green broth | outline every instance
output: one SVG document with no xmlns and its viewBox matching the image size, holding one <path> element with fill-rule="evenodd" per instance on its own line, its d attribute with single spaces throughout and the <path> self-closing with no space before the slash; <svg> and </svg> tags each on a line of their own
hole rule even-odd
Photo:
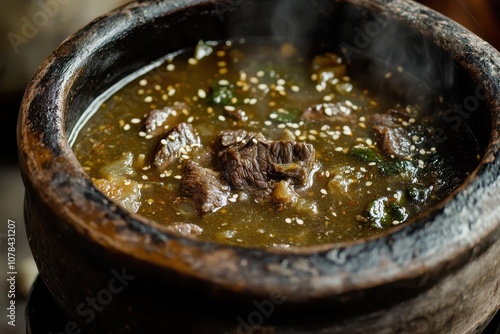
<svg viewBox="0 0 500 334">
<path fill-rule="evenodd" d="M 169 226 L 187 223 L 199 227 L 196 238 L 208 241 L 246 246 L 267 247 L 307 246 L 348 241 L 369 237 L 409 221 L 441 200 L 457 187 L 473 168 L 479 159 L 478 148 L 470 133 L 446 130 L 448 140 L 442 143 L 433 139 L 433 132 L 445 107 L 439 102 L 423 105 L 418 101 L 396 101 L 392 91 L 371 95 L 373 85 L 391 80 L 391 75 L 363 80 L 362 70 L 353 64 L 345 65 L 339 57 L 338 63 L 311 65 L 316 54 L 323 54 L 335 60 L 335 56 L 327 50 L 302 52 L 289 43 L 280 44 L 269 41 L 239 41 L 203 45 L 211 54 L 196 58 L 201 49 L 185 51 L 124 86 L 104 102 L 79 132 L 73 148 L 78 159 L 103 192 L 126 207 L 158 223 Z M 296 189 L 298 199 L 286 205 L 258 201 L 241 190 L 232 188 L 228 204 L 214 212 L 199 214 L 194 209 L 193 200 L 179 190 L 185 161 L 193 158 L 205 167 L 217 170 L 213 148 L 220 131 L 225 129 L 241 129 L 262 134 L 270 140 L 287 139 L 312 144 L 316 150 L 315 167 L 310 177 L 312 183 L 310 187 Z M 179 109 L 176 122 L 191 123 L 199 135 L 203 147 L 181 157 L 178 162 L 164 171 L 159 171 L 153 163 L 155 152 L 165 135 L 151 136 L 144 132 L 144 121 L 150 111 L 184 102 L 187 107 Z M 386 114 L 391 107 L 413 115 L 399 120 L 401 126 L 416 129 L 412 134 L 411 157 L 403 158 L 389 155 L 380 148 L 380 138 L 369 123 L 373 114 Z M 325 103 L 340 103 L 351 111 L 351 122 L 305 121 L 300 118 L 310 106 Z M 242 120 L 230 118 L 233 108 L 244 111 L 246 119 Z M 101 182 L 112 175 L 120 177 L 114 184 Z M 397 69 L 392 76 L 402 77 L 404 69 Z M 439 101 L 439 96 L 431 96 L 432 101 Z M 460 149 L 452 152 L 449 145 Z"/>
</svg>

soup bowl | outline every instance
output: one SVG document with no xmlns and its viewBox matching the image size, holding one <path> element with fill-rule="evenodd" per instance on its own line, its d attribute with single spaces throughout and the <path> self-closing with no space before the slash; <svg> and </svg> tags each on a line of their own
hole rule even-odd
<svg viewBox="0 0 500 334">
<path fill-rule="evenodd" d="M 63 332 L 130 333 L 170 332 L 189 333 L 293 333 L 440 332 L 469 333 L 480 332 L 500 307 L 500 159 L 500 54 L 487 43 L 449 19 L 415 2 L 402 0 L 301 0 L 276 1 L 266 0 L 160 0 L 144 0 L 131 3 L 95 20 L 70 37 L 44 61 L 26 89 L 18 124 L 18 150 L 25 191 L 25 219 L 30 246 L 42 279 L 61 310 L 69 319 Z M 329 42 L 348 61 L 357 57 L 373 60 L 374 71 L 400 67 L 441 95 L 455 110 L 444 121 L 452 126 L 467 126 L 477 138 L 482 154 L 477 167 L 449 197 L 410 222 L 370 238 L 344 243 L 286 249 L 241 247 L 205 242 L 174 234 L 164 227 L 118 206 L 98 190 L 75 157 L 68 141 L 83 113 L 99 95 L 127 76 L 172 52 L 194 46 L 200 39 L 217 40 L 262 36 L 314 42 Z"/>
</svg>

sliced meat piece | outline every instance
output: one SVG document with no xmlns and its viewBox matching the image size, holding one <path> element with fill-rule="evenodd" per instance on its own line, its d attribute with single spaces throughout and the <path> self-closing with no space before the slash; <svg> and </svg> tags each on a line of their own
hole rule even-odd
<svg viewBox="0 0 500 334">
<path fill-rule="evenodd" d="M 156 109 L 151 111 L 148 115 L 144 123 L 144 130 L 145 132 L 154 136 L 160 135 L 168 132 L 171 127 L 176 124 L 177 120 L 183 109 L 190 110 L 186 103 L 178 103 L 173 106 L 168 106 L 161 109 Z"/>
<path fill-rule="evenodd" d="M 188 161 L 184 167 L 184 173 L 181 182 L 181 191 L 186 195 L 192 198 L 195 204 L 197 212 L 201 214 L 203 213 L 212 212 L 226 205 L 229 194 L 229 186 L 222 181 L 218 173 L 210 169 L 202 167 L 197 163 L 192 160 Z"/>
<path fill-rule="evenodd" d="M 407 131 L 404 127 L 382 127 L 374 127 L 374 131 L 377 133 L 380 138 L 380 142 L 381 148 L 386 154 L 397 157 L 402 158 L 409 156 L 411 153 L 410 146 L 411 148 L 411 140 L 409 135 Z"/>
<path fill-rule="evenodd" d="M 376 128 L 389 127 L 401 126 L 401 122 L 398 122 L 397 117 L 394 116 L 390 114 L 381 114 L 377 113 L 372 115 L 368 117 L 369 121 L 374 129 Z"/>
<path fill-rule="evenodd" d="M 394 112 L 394 110 L 389 110 L 389 114 L 375 114 L 371 116 L 372 129 L 379 139 L 379 143 L 380 147 L 385 154 L 396 157 L 403 158 L 408 156 L 412 153 L 410 149 L 411 145 L 412 145 L 410 135 L 408 129 L 402 125 L 397 116 L 402 116 L 398 113 Z"/>
<path fill-rule="evenodd" d="M 316 104 L 309 107 L 304 111 L 301 117 L 301 120 L 306 121 L 317 121 L 332 122 L 336 122 L 344 124 L 352 124 L 357 121 L 357 117 L 353 114 L 352 109 L 343 103 L 340 102 L 336 103 L 326 103 Z"/>
<path fill-rule="evenodd" d="M 184 154 L 193 150 L 193 148 L 201 146 L 200 143 L 200 139 L 191 124 L 187 123 L 181 123 L 175 127 L 162 139 L 154 159 L 154 163 L 160 170 L 164 170 L 170 166 L 170 165 Z"/>
<path fill-rule="evenodd" d="M 309 176 L 314 167 L 315 157 L 315 149 L 311 144 L 292 141 L 275 141 L 267 140 L 261 133 L 253 133 L 242 130 L 232 131 L 228 130 L 221 133 L 219 142 L 218 155 L 221 168 L 221 176 L 236 189 L 256 188 L 270 193 L 275 183 L 284 180 L 290 180 L 293 185 L 303 187 L 308 184 Z"/>
</svg>

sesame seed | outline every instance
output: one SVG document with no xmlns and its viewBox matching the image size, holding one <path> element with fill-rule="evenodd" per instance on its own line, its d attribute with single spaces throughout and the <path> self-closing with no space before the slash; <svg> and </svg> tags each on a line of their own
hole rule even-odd
<svg viewBox="0 0 500 334">
<path fill-rule="evenodd" d="M 182 177 L 181 175 L 177 175 L 175 176 L 174 177 L 174 178 L 179 180 L 183 178 Z"/>
<path fill-rule="evenodd" d="M 375 166 L 378 164 L 375 162 L 371 162 L 367 165 L 371 166 Z"/>
<path fill-rule="evenodd" d="M 153 101 L 153 97 L 152 96 L 148 96 L 144 98 L 144 102 L 149 103 L 151 103 Z"/>
<path fill-rule="evenodd" d="M 145 140 L 146 138 L 148 140 L 153 138 L 153 135 L 149 134 L 145 136 Z"/>
<path fill-rule="evenodd" d="M 184 154 L 185 155 L 181 155 L 182 159 L 187 160 L 190 158 L 189 156 Z"/>
<path fill-rule="evenodd" d="M 266 121 L 264 121 L 264 125 L 269 126 L 273 125 L 272 124 L 272 122 L 268 120 Z"/>
<path fill-rule="evenodd" d="M 426 151 L 424 149 L 420 149 L 419 152 L 419 154 L 424 155 L 426 154 Z"/>
<path fill-rule="evenodd" d="M 219 73 L 223 75 L 228 73 L 228 69 L 226 68 L 220 68 L 219 71 Z"/>
<path fill-rule="evenodd" d="M 206 94 L 205 90 L 201 89 L 198 90 L 198 95 L 201 99 L 205 99 L 207 95 Z"/>
<path fill-rule="evenodd" d="M 343 151 L 343 147 L 337 147 L 336 146 L 335 151 L 339 152 Z"/>
<path fill-rule="evenodd" d="M 131 121 L 132 124 L 137 124 L 141 122 L 142 121 L 138 118 L 135 118 L 131 119 Z"/>
<path fill-rule="evenodd" d="M 343 134 L 346 135 L 350 136 L 352 135 L 352 131 L 351 131 L 350 127 L 345 125 L 344 127 L 343 125 Z"/>
<path fill-rule="evenodd" d="M 218 84 L 222 86 L 228 86 L 230 83 L 228 80 L 222 79 L 218 81 Z"/>
<path fill-rule="evenodd" d="M 402 73 L 404 70 L 402 66 L 398 66 L 397 69 L 399 73 Z"/>
<path fill-rule="evenodd" d="M 385 78 L 388 79 L 391 77 L 392 77 L 392 73 L 391 72 L 387 72 L 385 75 Z"/>
<path fill-rule="evenodd" d="M 257 77 L 263 77 L 265 74 L 265 72 L 263 71 L 259 71 L 256 73 Z"/>
<path fill-rule="evenodd" d="M 145 137 L 147 135 L 144 131 L 140 131 L 139 134 L 140 137 Z"/>
<path fill-rule="evenodd" d="M 169 100 L 168 99 L 168 95 L 167 94 L 163 94 L 162 96 L 162 100 L 165 101 Z"/>
<path fill-rule="evenodd" d="M 304 221 L 301 219 L 297 218 L 296 220 L 297 224 L 302 225 L 304 224 Z"/>
<path fill-rule="evenodd" d="M 371 186 L 373 183 L 370 181 L 368 181 L 364 184 L 367 186 Z"/>
<path fill-rule="evenodd" d="M 292 219 L 290 218 L 286 218 L 285 221 L 288 225 L 289 224 L 292 222 Z"/>
<path fill-rule="evenodd" d="M 373 141 L 369 138 L 366 139 L 366 144 L 370 146 L 373 145 Z"/>
<path fill-rule="evenodd" d="M 219 115 L 218 118 L 219 120 L 223 122 L 224 121 L 226 121 L 226 119 L 223 115 Z"/>
<path fill-rule="evenodd" d="M 269 116 L 269 118 L 274 119 L 275 119 L 279 116 L 275 113 L 271 113 Z"/>
<path fill-rule="evenodd" d="M 224 50 L 221 50 L 217 51 L 216 55 L 219 57 L 223 57 L 227 54 L 226 53 Z"/>
<path fill-rule="evenodd" d="M 325 195 L 327 195 L 327 191 L 325 189 L 321 189 L 320 192 Z"/>
<path fill-rule="evenodd" d="M 168 66 L 166 67 L 168 71 L 174 71 L 175 69 L 175 65 L 173 64 L 168 64 L 170 65 L 166 65 Z"/>
<path fill-rule="evenodd" d="M 168 92 L 168 95 L 171 96 L 172 96 L 176 93 L 176 89 L 175 88 L 171 88 Z"/>
<path fill-rule="evenodd" d="M 146 86 L 147 84 L 147 80 L 143 79 L 141 81 L 140 79 L 139 85 L 142 86 Z"/>
<path fill-rule="evenodd" d="M 316 85 L 315 89 L 319 92 L 320 92 L 324 91 L 324 87 L 320 84 Z"/>
<path fill-rule="evenodd" d="M 219 67 L 226 67 L 227 65 L 226 61 L 220 61 L 217 63 Z"/>
<path fill-rule="evenodd" d="M 391 223 L 394 225 L 398 225 L 402 223 L 401 222 L 397 220 L 395 220 Z"/>
<path fill-rule="evenodd" d="M 142 179 L 144 180 L 148 180 L 148 176 L 146 175 L 142 175 Z"/>
<path fill-rule="evenodd" d="M 188 123 L 192 123 L 194 121 L 194 117 L 192 116 L 188 118 L 187 121 Z"/>
<path fill-rule="evenodd" d="M 323 97 L 323 99 L 325 102 L 329 102 L 333 100 L 331 99 L 333 99 L 331 95 L 327 95 Z"/>
<path fill-rule="evenodd" d="M 268 89 L 268 86 L 265 84 L 259 84 L 258 87 L 260 90 L 264 90 Z"/>
<path fill-rule="evenodd" d="M 129 124 L 125 124 L 123 127 L 123 130 L 126 131 L 130 130 L 130 125 Z"/>
<path fill-rule="evenodd" d="M 190 58 L 189 57 L 188 62 L 190 65 L 194 65 L 198 64 L 198 61 L 194 58 Z"/>
<path fill-rule="evenodd" d="M 252 77 L 248 80 L 252 83 L 257 84 L 259 82 L 258 78 L 254 77 Z"/>
</svg>

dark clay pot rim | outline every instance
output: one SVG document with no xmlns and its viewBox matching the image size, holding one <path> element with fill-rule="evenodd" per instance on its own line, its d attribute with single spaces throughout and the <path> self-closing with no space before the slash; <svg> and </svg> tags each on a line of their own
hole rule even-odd
<svg viewBox="0 0 500 334">
<path fill-rule="evenodd" d="M 214 4 L 211 0 L 163 1 L 144 0 L 129 4 L 98 19 L 65 41 L 40 67 L 26 91 L 21 110 L 18 126 L 19 157 L 24 182 L 28 191 L 35 191 L 47 206 L 60 213 L 68 226 L 60 226 L 61 230 L 73 229 L 104 250 L 162 269 L 214 284 L 226 290 L 267 296 L 277 289 L 285 294 L 289 300 L 301 301 L 343 294 L 381 286 L 387 286 L 410 280 L 415 287 L 424 286 L 452 269 L 460 267 L 480 254 L 492 244 L 500 230 L 498 181 L 500 172 L 499 148 L 500 110 L 500 55 L 490 45 L 447 18 L 419 4 L 405 0 L 353 0 L 343 1 L 386 15 L 423 34 L 431 41 L 452 55 L 487 93 L 487 106 L 491 112 L 492 132 L 488 146 L 480 165 L 458 190 L 430 212 L 411 223 L 372 238 L 355 242 L 304 248 L 285 249 L 254 249 L 207 243 L 173 235 L 155 223 L 117 207 L 96 189 L 77 161 L 67 141 L 64 118 L 70 101 L 69 92 L 91 53 L 109 43 L 117 36 L 128 32 L 169 13 L 177 12 L 193 6 Z"/>
</svg>

